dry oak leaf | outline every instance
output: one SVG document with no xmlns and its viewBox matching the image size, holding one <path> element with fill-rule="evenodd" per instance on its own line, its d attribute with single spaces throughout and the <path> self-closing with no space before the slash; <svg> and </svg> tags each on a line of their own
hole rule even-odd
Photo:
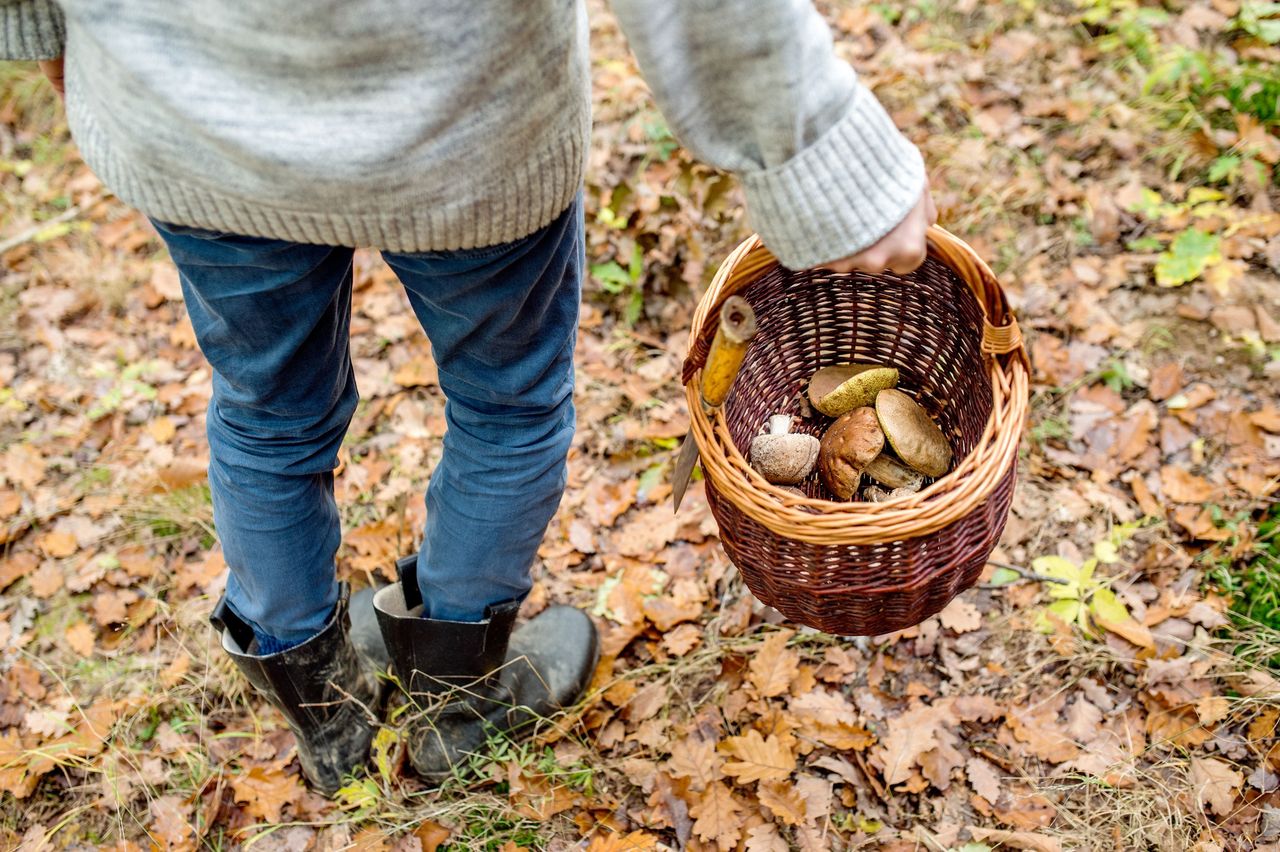
<svg viewBox="0 0 1280 852">
<path fill-rule="evenodd" d="M 939 619 L 943 627 L 960 634 L 980 629 L 982 622 L 982 615 L 975 605 L 956 597 L 939 614 Z"/>
<path fill-rule="evenodd" d="M 270 823 L 277 823 L 281 820 L 282 812 L 285 806 L 298 803 L 306 791 L 296 775 L 286 774 L 279 766 L 254 766 L 247 772 L 232 778 L 231 783 L 236 802 L 245 803 L 247 813 Z"/>
<path fill-rule="evenodd" d="M 740 815 L 743 807 L 735 800 L 729 787 L 723 782 L 718 781 L 709 786 L 696 802 L 689 807 L 689 813 L 695 820 L 692 827 L 693 832 L 702 840 L 713 842 L 724 852 L 735 848 L 741 833 L 741 822 Z"/>
<path fill-rule="evenodd" d="M 708 785 L 723 778 L 723 758 L 716 752 L 716 742 L 690 737 L 673 744 L 671 748 L 671 755 L 667 765 L 671 776 L 689 779 L 691 789 L 698 791 L 706 789 Z"/>
<path fill-rule="evenodd" d="M 38 598 L 45 599 L 50 597 L 63 587 L 65 580 L 64 574 L 60 566 L 54 562 L 45 562 L 37 570 L 30 574 L 28 578 L 32 594 Z"/>
<path fill-rule="evenodd" d="M 21 486 L 28 490 L 34 490 L 45 477 L 47 465 L 45 460 L 38 451 L 27 445 L 20 444 L 9 448 L 5 455 L 4 474 L 10 482 Z"/>
<path fill-rule="evenodd" d="M 761 804 L 782 822 L 788 825 L 801 825 L 806 819 L 807 803 L 789 779 L 784 781 L 762 782 L 758 785 L 757 796 Z"/>
<path fill-rule="evenodd" d="M 1219 492 L 1219 488 L 1203 478 L 1192 474 L 1182 468 L 1171 465 L 1166 465 L 1160 470 L 1161 485 L 1165 498 L 1171 502 L 1188 503 L 1203 503 L 1211 499 Z"/>
<path fill-rule="evenodd" d="M 1014 831 L 1000 830 L 971 826 L 969 830 L 975 840 L 984 843 L 990 841 L 1004 848 L 1034 852 L 1062 852 L 1063 848 L 1059 839 L 1024 831 Z"/>
<path fill-rule="evenodd" d="M 1217 815 L 1224 817 L 1232 812 L 1237 792 L 1243 783 L 1244 778 L 1243 774 L 1224 761 L 1214 758 L 1204 758 L 1192 757 L 1191 762 L 1190 779 L 1194 787 L 1197 804 L 1202 807 L 1206 805 Z"/>
<path fill-rule="evenodd" d="M 995 768 L 986 760 L 976 757 L 970 757 L 965 766 L 968 779 L 975 792 L 989 803 L 994 804 L 999 800 L 1001 791 L 1000 778 Z"/>
<path fill-rule="evenodd" d="M 163 444 L 167 443 L 172 440 L 176 433 L 176 426 L 171 418 L 166 415 L 156 418 L 148 423 L 145 428 L 148 435 L 158 443 Z"/>
<path fill-rule="evenodd" d="M 794 631 L 780 630 L 770 635 L 761 645 L 749 664 L 748 679 L 756 688 L 761 696 L 767 698 L 784 694 L 797 673 L 800 659 L 797 652 L 786 647 L 786 643 L 794 635 Z"/>
<path fill-rule="evenodd" d="M 151 801 L 150 810 L 153 820 L 151 831 L 156 838 L 163 841 L 171 848 L 187 848 L 195 832 L 195 828 L 192 823 L 192 805 L 181 797 L 174 795 L 164 795 Z"/>
<path fill-rule="evenodd" d="M 916 704 L 900 715 L 887 721 L 887 735 L 882 736 L 880 745 L 873 754 L 883 770 L 885 783 L 890 786 L 905 782 L 910 778 L 913 768 L 919 764 L 922 755 L 938 746 L 938 732 L 947 717 L 947 707 L 941 704 L 936 705 Z"/>
<path fill-rule="evenodd" d="M 764 739 L 758 731 L 750 729 L 744 735 L 727 738 L 719 750 L 737 759 L 726 761 L 723 768 L 725 774 L 732 776 L 741 784 L 764 780 L 780 780 L 788 777 L 796 767 L 796 756 L 776 734 Z"/>
<path fill-rule="evenodd" d="M 84 658 L 92 655 L 95 643 L 95 634 L 93 628 L 85 622 L 78 622 L 66 630 L 65 637 L 68 645 Z"/>
<path fill-rule="evenodd" d="M 673 594 L 658 596 L 646 599 L 643 604 L 643 611 L 645 615 L 659 631 L 664 633 L 682 622 L 694 621 L 703 613 L 702 601 L 688 598 L 680 598 Z"/>
<path fill-rule="evenodd" d="M 417 838 L 422 852 L 435 852 L 453 834 L 452 830 L 433 821 L 428 820 L 423 823 L 414 831 L 413 836 Z"/>
<path fill-rule="evenodd" d="M 39 536 L 36 540 L 37 546 L 48 556 L 54 558 L 64 558 L 73 554 L 77 548 L 77 543 L 74 535 L 68 532 L 50 531 Z"/>
<path fill-rule="evenodd" d="M 645 852 L 656 849 L 658 840 L 655 836 L 640 830 L 625 834 L 618 832 L 595 835 L 587 847 L 587 852 Z"/>
<path fill-rule="evenodd" d="M 10 728 L 0 735 L 0 791 L 7 791 L 17 799 L 24 799 L 32 793 L 40 775 L 29 770 L 27 751 L 16 729 Z"/>
<path fill-rule="evenodd" d="M 746 852 L 790 852 L 791 847 L 781 836 L 772 823 L 763 823 L 750 829 L 745 844 Z"/>
<path fill-rule="evenodd" d="M 667 652 L 677 657 L 682 657 L 702 642 L 703 630 L 696 624 L 682 624 L 663 636 L 662 645 Z"/>
<path fill-rule="evenodd" d="M 799 730 L 805 736 L 817 740 L 839 750 L 864 750 L 876 740 L 871 733 L 856 723 L 856 714 L 853 707 L 842 694 L 816 689 L 796 697 L 790 701 L 790 710 L 800 723 Z"/>
</svg>

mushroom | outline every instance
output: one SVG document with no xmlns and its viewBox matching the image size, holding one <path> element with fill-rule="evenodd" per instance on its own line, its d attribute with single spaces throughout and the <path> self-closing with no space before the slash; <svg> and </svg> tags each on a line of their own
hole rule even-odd
<svg viewBox="0 0 1280 852">
<path fill-rule="evenodd" d="M 889 454 L 883 452 L 867 466 L 864 472 L 872 479 L 890 489 L 908 489 L 912 492 L 920 490 L 923 485 L 923 475 L 919 472 L 910 468 Z"/>
<path fill-rule="evenodd" d="M 750 448 L 751 465 L 771 483 L 781 485 L 794 485 L 804 480 L 813 470 L 819 453 L 820 443 L 814 436 L 789 432 L 794 418 L 788 415 L 780 414 L 769 417 L 768 433 L 754 438 Z"/>
<path fill-rule="evenodd" d="M 907 496 L 916 493 L 916 489 L 898 488 L 891 490 L 887 490 L 881 487 L 873 485 L 869 485 L 863 489 L 862 494 L 865 501 L 873 503 L 881 503 Z"/>
<path fill-rule="evenodd" d="M 884 446 L 885 438 L 872 408 L 863 406 L 855 409 L 843 415 L 833 423 L 822 439 L 819 457 L 819 468 L 824 484 L 839 500 L 850 500 L 856 493 L 863 469 L 880 454 Z"/>
<path fill-rule="evenodd" d="M 943 432 L 919 404 L 904 392 L 894 389 L 885 389 L 876 396 L 875 411 L 885 437 L 899 459 L 909 467 L 935 478 L 945 475 L 951 467 L 952 450 Z"/>
<path fill-rule="evenodd" d="M 817 371 L 811 378 L 809 386 L 809 399 L 816 409 L 829 416 L 838 417 L 856 408 L 871 405 L 879 391 L 896 386 L 899 376 L 897 369 L 872 365 L 845 364 L 825 367 Z"/>
</svg>

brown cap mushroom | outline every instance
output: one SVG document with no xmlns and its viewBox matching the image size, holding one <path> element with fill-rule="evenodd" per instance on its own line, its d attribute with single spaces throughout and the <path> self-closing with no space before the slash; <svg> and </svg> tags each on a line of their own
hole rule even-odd
<svg viewBox="0 0 1280 852">
<path fill-rule="evenodd" d="M 788 415 L 774 415 L 769 418 L 769 433 L 754 438 L 750 448 L 751 465 L 771 483 L 781 485 L 794 485 L 804 480 L 813 470 L 819 453 L 820 441 L 811 435 L 789 433 L 793 419 Z"/>
<path fill-rule="evenodd" d="M 863 469 L 880 454 L 884 446 L 885 439 L 877 420 L 875 411 L 869 407 L 859 407 L 843 415 L 833 423 L 822 439 L 819 457 L 819 469 L 824 483 L 838 500 L 850 500 L 856 493 Z"/>
<path fill-rule="evenodd" d="M 889 454 L 882 452 L 878 457 L 868 464 L 864 471 L 869 477 L 890 489 L 909 489 L 917 492 L 922 487 L 924 478 L 921 473 L 910 468 Z"/>
<path fill-rule="evenodd" d="M 889 444 L 900 460 L 910 467 L 932 477 L 944 476 L 951 467 L 952 450 L 942 431 L 917 402 L 901 390 L 887 389 L 877 394 L 875 409 L 880 425 Z"/>
<path fill-rule="evenodd" d="M 819 370 L 812 376 L 809 386 L 809 400 L 816 409 L 829 416 L 838 417 L 856 408 L 871 405 L 880 390 L 896 386 L 899 376 L 897 369 L 872 365 L 845 364 L 825 367 Z"/>
</svg>

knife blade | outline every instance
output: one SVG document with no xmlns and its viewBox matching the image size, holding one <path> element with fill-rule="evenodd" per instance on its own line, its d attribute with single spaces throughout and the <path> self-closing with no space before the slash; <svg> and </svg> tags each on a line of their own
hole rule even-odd
<svg viewBox="0 0 1280 852">
<path fill-rule="evenodd" d="M 739 296 L 730 296 L 721 307 L 718 327 L 701 374 L 699 393 L 703 412 L 709 417 L 723 404 L 729 393 L 751 342 L 757 331 L 755 314 L 748 302 Z M 699 455 L 697 444 L 691 428 L 686 435 L 673 471 L 672 488 L 674 510 L 678 511 Z"/>
</svg>

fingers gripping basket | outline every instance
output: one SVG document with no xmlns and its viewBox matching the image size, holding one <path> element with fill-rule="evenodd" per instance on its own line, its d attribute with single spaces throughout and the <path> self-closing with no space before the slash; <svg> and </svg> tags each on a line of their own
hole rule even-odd
<svg viewBox="0 0 1280 852">
<path fill-rule="evenodd" d="M 1027 412 L 1028 362 L 1022 339 L 1004 293 L 991 270 L 966 243 L 935 226 L 924 266 L 907 276 L 786 270 L 754 236 L 738 247 L 722 265 L 698 307 L 683 379 L 706 480 L 706 493 L 725 548 L 754 595 L 793 620 L 839 635 L 879 635 L 916 624 L 942 609 L 959 592 L 975 583 L 1004 527 L 1013 490 L 1018 444 Z M 881 503 L 832 501 L 816 472 L 801 485 L 803 497 L 770 484 L 752 469 L 746 456 L 751 442 L 771 413 L 799 414 L 809 377 L 822 366 L 852 362 L 898 367 L 901 388 L 913 394 L 941 426 L 956 457 L 951 472 L 915 494 Z M 753 305 L 759 329 L 725 405 L 709 418 L 698 402 L 698 379 L 715 333 L 719 307 L 735 293 Z M 795 429 L 819 436 L 831 420 L 818 414 L 797 421 Z"/>
</svg>

